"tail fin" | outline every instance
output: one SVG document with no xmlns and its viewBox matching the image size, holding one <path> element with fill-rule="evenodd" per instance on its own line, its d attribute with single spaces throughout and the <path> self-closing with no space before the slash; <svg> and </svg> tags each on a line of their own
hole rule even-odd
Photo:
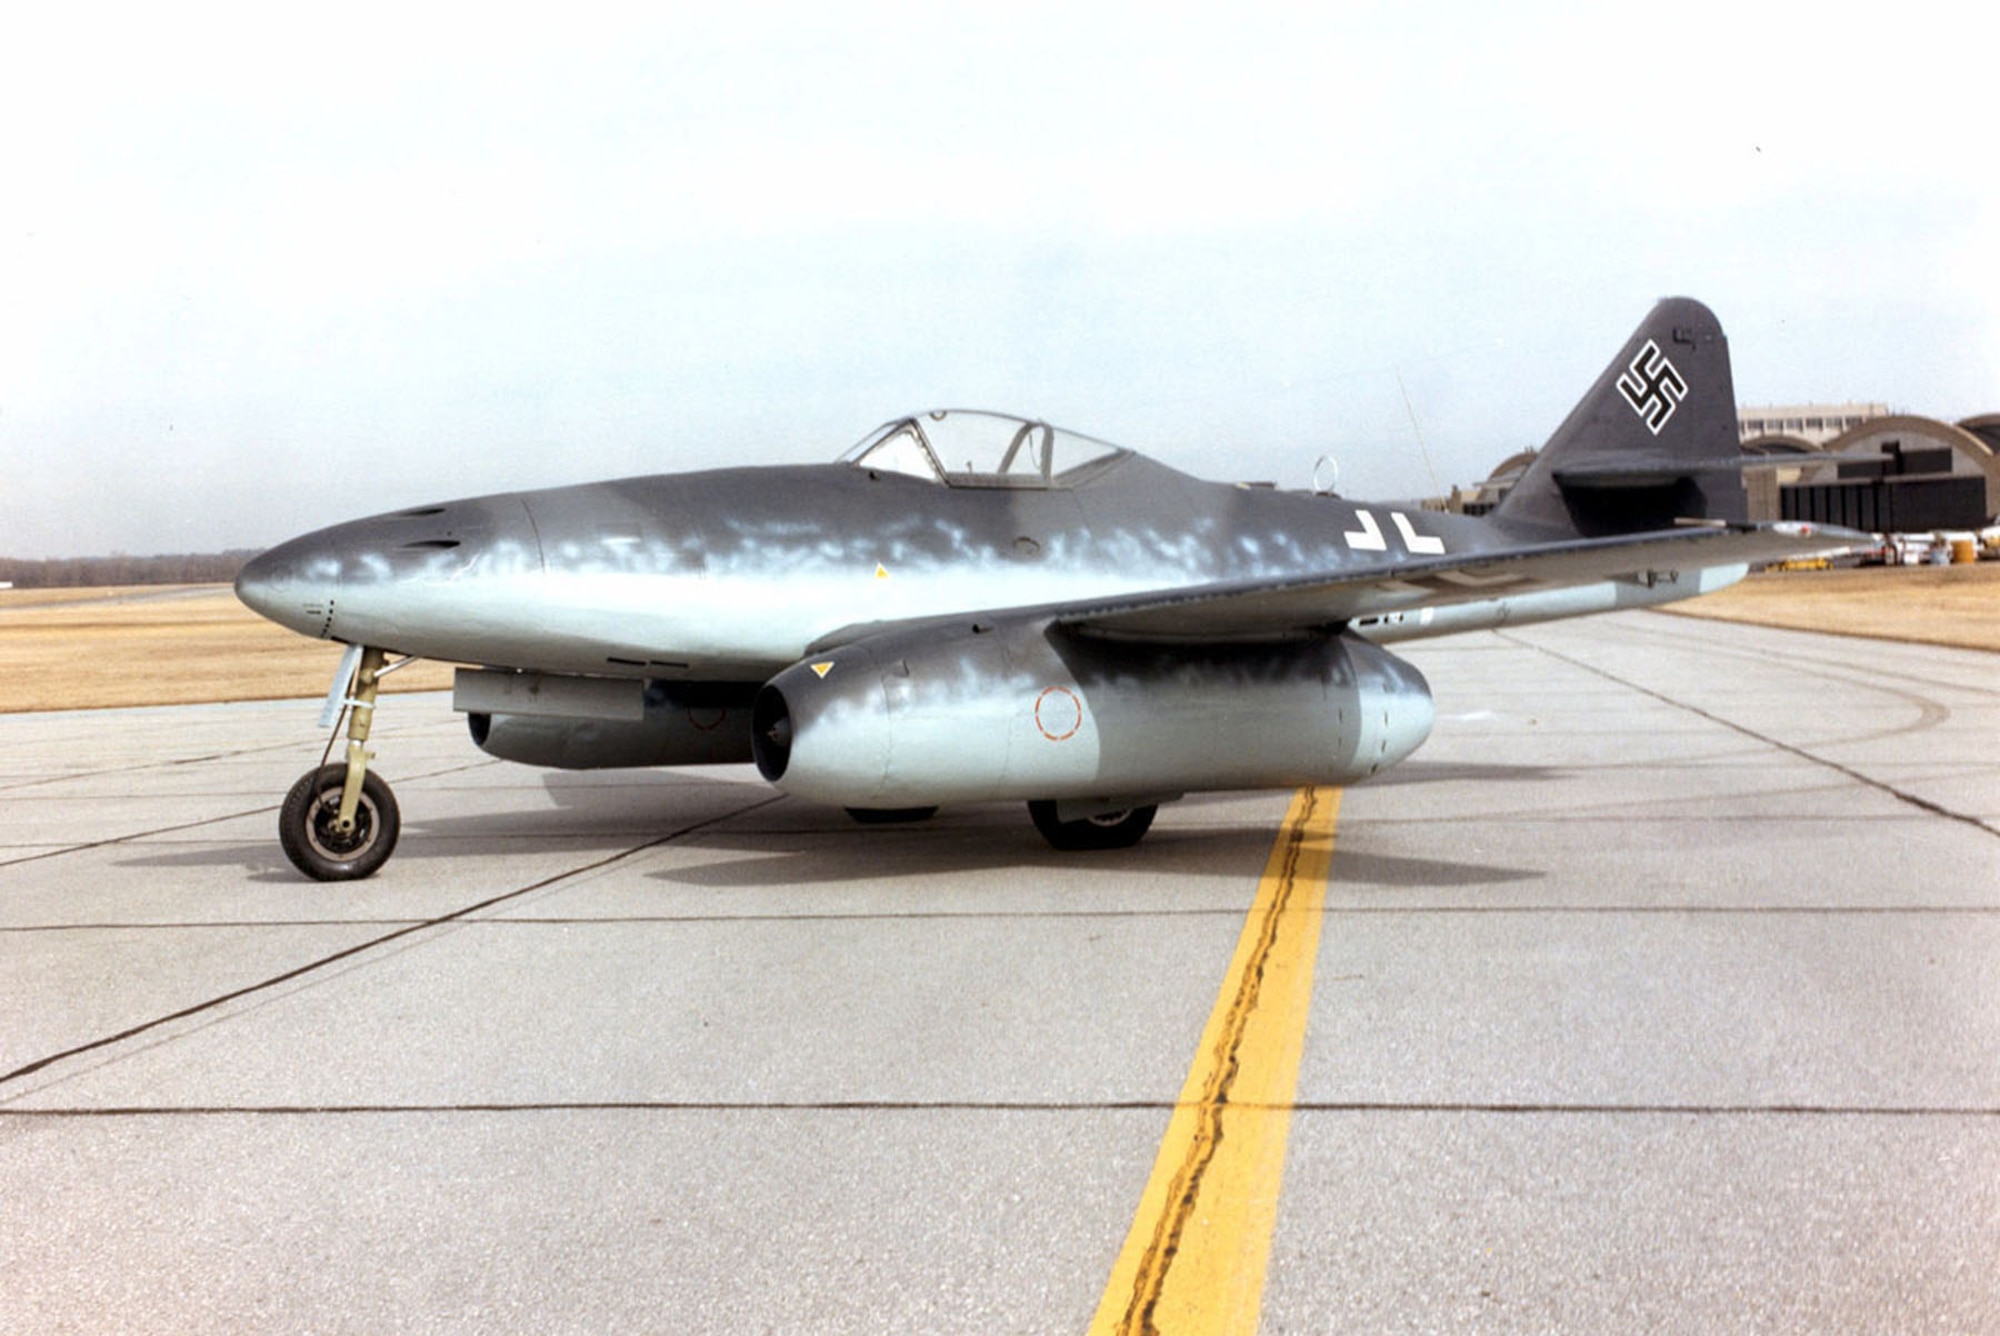
<svg viewBox="0 0 2000 1336">
<path fill-rule="evenodd" d="M 1660 301 L 1541 450 L 1494 513 L 1498 518 L 1590 536 L 1668 529 L 1682 519 L 1745 521 L 1747 512 L 1727 341 L 1715 316 L 1703 304 L 1683 297 Z"/>
</svg>

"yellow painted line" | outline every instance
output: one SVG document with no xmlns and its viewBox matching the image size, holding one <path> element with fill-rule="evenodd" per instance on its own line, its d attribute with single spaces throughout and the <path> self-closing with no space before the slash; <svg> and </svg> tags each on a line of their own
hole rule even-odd
<svg viewBox="0 0 2000 1336">
<path fill-rule="evenodd" d="M 1099 1334 L 1254 1332 L 1257 1328 L 1318 948 L 1340 789 L 1306 787 L 1296 794 L 1270 858 L 1130 1230 L 1089 1331 Z"/>
</svg>

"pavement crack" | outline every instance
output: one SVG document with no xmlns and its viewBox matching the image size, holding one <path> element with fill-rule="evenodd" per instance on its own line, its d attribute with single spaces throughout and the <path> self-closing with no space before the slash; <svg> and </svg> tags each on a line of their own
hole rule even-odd
<svg viewBox="0 0 2000 1336">
<path fill-rule="evenodd" d="M 1756 730 L 1684 700 L 1678 699 L 1602 668 L 1582 658 L 1532 642 L 1506 632 L 1494 632 L 1500 639 L 1559 661 L 1802 760 L 1815 764 L 1931 815 L 1957 822 L 1992 838 L 2000 839 L 2000 830 L 1971 814 L 1959 812 L 1804 748 Z M 1950 717 L 1950 711 L 1933 700 L 1873 683 L 1862 683 L 1916 705 L 1924 719 L 1933 725 Z"/>
<path fill-rule="evenodd" d="M 99 840 L 74 844 L 17 857 L 0 859 L 0 868 L 16 866 L 134 842 L 169 834 L 175 834 L 240 819 L 277 812 L 280 805 L 276 803 L 208 817 L 184 823 L 128 833 Z M 483 760 L 400 777 L 397 782 L 417 782 L 495 765 L 498 761 Z"/>
<path fill-rule="evenodd" d="M 694 833 L 781 801 L 783 794 L 773 794 L 758 801 L 688 825 L 608 855 L 439 916 L 417 921 L 241 988 L 237 988 L 120 1031 L 45 1056 L 0 1075 L 0 1087 L 82 1054 L 101 1050 L 175 1022 L 189 1018 L 270 989 L 424 931 L 459 922 L 469 916 L 582 875 L 609 867 Z"/>
</svg>

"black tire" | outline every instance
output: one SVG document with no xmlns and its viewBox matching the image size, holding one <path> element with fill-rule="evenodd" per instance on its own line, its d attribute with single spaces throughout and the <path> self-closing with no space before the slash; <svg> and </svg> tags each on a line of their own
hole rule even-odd
<svg viewBox="0 0 2000 1336">
<path fill-rule="evenodd" d="M 286 796 L 280 812 L 279 831 L 281 847 L 295 868 L 318 881 L 358 880 L 374 874 L 393 853 L 400 831 L 400 814 L 390 786 L 372 771 L 365 774 L 354 831 L 344 838 L 333 832 L 348 767 L 338 763 L 326 765 L 301 777 Z"/>
<path fill-rule="evenodd" d="M 910 823 L 927 820 L 934 816 L 939 809 L 935 806 L 889 809 L 848 808 L 844 809 L 851 819 L 862 825 L 880 825 Z"/>
<path fill-rule="evenodd" d="M 1099 850 L 1132 847 L 1147 833 L 1158 811 L 1157 803 L 1072 821 L 1058 820 L 1056 802 L 1046 800 L 1028 802 L 1029 812 L 1036 828 L 1052 847 L 1061 851 Z"/>
</svg>

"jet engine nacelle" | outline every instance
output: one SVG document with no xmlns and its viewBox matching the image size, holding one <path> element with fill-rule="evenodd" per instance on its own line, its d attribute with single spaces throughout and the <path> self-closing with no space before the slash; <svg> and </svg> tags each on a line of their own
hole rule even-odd
<svg viewBox="0 0 2000 1336">
<path fill-rule="evenodd" d="M 799 797 L 857 808 L 909 808 L 960 801 L 1163 797 L 1191 791 L 1349 783 L 1369 776 L 1409 755 L 1427 736 L 1435 713 L 1427 684 L 1414 667 L 1377 647 L 1344 633 L 1262 644 L 1169 645 L 1088 637 L 1040 621 L 1004 627 L 961 623 L 857 641 L 794 666 L 767 683 L 753 707 L 752 745 L 763 776 Z"/>
<path fill-rule="evenodd" d="M 470 711 L 468 721 L 473 742 L 489 754 L 508 761 L 563 770 L 738 763 L 751 760 L 749 692 L 755 689 L 732 685 L 723 689 L 664 691 L 657 687 L 645 693 L 642 718 L 612 719 Z"/>
</svg>

